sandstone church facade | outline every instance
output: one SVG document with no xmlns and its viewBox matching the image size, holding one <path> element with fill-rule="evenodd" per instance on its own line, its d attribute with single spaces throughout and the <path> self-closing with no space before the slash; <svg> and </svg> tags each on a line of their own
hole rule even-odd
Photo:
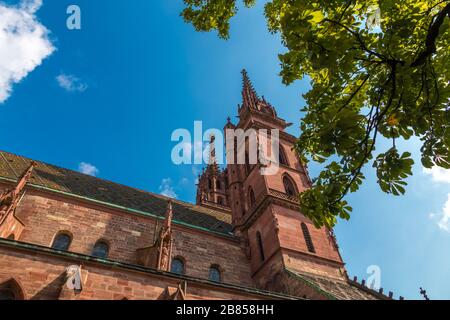
<svg viewBox="0 0 450 320">
<path fill-rule="evenodd" d="M 213 162 L 209 163 L 199 178 L 196 205 L 168 198 L 22 157 L 0 150 L 0 299 L 104 299 L 108 300 L 161 299 L 169 300 L 210 299 L 391 299 L 392 295 L 372 290 L 348 276 L 332 230 L 325 228 L 316 229 L 298 210 L 297 194 L 312 185 L 306 169 L 292 149 L 296 137 L 284 132 L 290 124 L 278 117 L 275 108 L 258 96 L 245 72 L 243 72 L 243 101 L 239 109 L 239 122 L 235 125 L 229 120 L 224 128 L 257 129 L 280 129 L 280 168 L 276 175 L 262 176 L 258 169 L 261 164 L 229 164 L 223 171 Z"/>
</svg>

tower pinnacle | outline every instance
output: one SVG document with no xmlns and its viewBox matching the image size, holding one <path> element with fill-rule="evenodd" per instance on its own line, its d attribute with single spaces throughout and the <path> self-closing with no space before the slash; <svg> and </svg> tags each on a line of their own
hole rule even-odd
<svg viewBox="0 0 450 320">
<path fill-rule="evenodd" d="M 247 71 L 244 68 L 241 73 L 242 73 L 243 79 L 243 88 L 242 92 L 243 102 L 243 106 L 249 108 L 253 109 L 257 109 L 257 105 L 259 100 L 259 98 L 249 78 Z"/>
</svg>

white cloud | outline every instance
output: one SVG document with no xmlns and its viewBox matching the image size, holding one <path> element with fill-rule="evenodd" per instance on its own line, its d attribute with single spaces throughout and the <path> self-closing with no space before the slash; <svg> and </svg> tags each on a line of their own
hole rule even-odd
<svg viewBox="0 0 450 320">
<path fill-rule="evenodd" d="M 432 179 L 434 182 L 443 183 L 450 183 L 450 170 L 446 169 L 436 166 L 435 166 L 430 169 L 424 168 L 423 167 L 423 172 L 428 175 L 431 175 Z"/>
<path fill-rule="evenodd" d="M 440 214 L 436 214 L 432 213 L 429 215 L 431 219 L 432 218 L 439 217 L 438 225 L 440 229 L 441 229 L 445 231 L 450 232 L 450 194 L 449 192 L 447 200 L 442 209 L 442 211 Z"/>
<path fill-rule="evenodd" d="M 98 175 L 99 171 L 94 165 L 85 162 L 81 162 L 79 165 L 78 169 L 79 171 L 80 172 L 87 175 L 94 176 L 94 177 Z"/>
<path fill-rule="evenodd" d="M 429 218 L 433 220 L 438 218 L 438 227 L 445 231 L 450 232 L 450 194 L 449 192 L 447 200 L 443 206 L 442 212 L 438 214 L 434 213 L 429 213 Z M 437 183 L 450 183 L 450 170 L 446 169 L 436 166 L 435 166 L 430 169 L 423 168 L 423 172 L 427 175 L 431 176 L 433 181 Z"/>
<path fill-rule="evenodd" d="M 0 1 L 0 103 L 5 102 L 11 94 L 13 85 L 18 83 L 37 67 L 41 64 L 44 59 L 51 55 L 55 49 L 48 37 L 49 31 L 38 20 L 35 14 L 42 4 L 42 0 L 22 0 L 19 5 L 9 6 Z"/>
<path fill-rule="evenodd" d="M 184 178 L 181 179 L 179 183 L 182 185 L 186 185 L 189 184 L 189 179 L 184 177 Z"/>
<path fill-rule="evenodd" d="M 24 10 L 29 12 L 34 13 L 42 6 L 43 1 L 41 0 L 22 0 L 20 7 Z"/>
<path fill-rule="evenodd" d="M 167 178 L 163 179 L 160 186 L 159 187 L 160 194 L 171 198 L 177 198 L 177 194 L 176 194 L 172 185 L 172 181 L 170 178 Z"/>
<path fill-rule="evenodd" d="M 62 73 L 56 77 L 56 79 L 60 87 L 64 89 L 69 92 L 84 92 L 88 87 L 88 85 L 75 76 Z"/>
</svg>

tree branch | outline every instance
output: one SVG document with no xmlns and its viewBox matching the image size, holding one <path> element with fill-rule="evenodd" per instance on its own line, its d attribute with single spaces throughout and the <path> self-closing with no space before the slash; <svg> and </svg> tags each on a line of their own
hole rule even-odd
<svg viewBox="0 0 450 320">
<path fill-rule="evenodd" d="M 443 23 L 446 16 L 450 17 L 450 4 L 446 4 L 448 5 L 441 11 L 437 15 L 435 19 L 431 24 L 429 28 L 425 43 L 425 50 L 421 52 L 417 58 L 409 65 L 412 67 L 417 67 L 425 63 L 427 59 L 427 57 L 435 53 L 436 53 L 436 43 L 435 45 L 436 40 L 439 35 L 439 30 Z"/>
</svg>

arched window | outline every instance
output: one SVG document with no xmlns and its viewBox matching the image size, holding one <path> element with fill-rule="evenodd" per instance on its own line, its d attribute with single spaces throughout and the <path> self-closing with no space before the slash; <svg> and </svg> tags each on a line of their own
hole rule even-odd
<svg viewBox="0 0 450 320">
<path fill-rule="evenodd" d="M 175 258 L 172 260 L 171 267 L 171 272 L 174 273 L 179 274 L 181 275 L 185 273 L 185 269 L 183 260 L 180 258 Z"/>
<path fill-rule="evenodd" d="M 109 250 L 109 246 L 105 241 L 101 240 L 97 241 L 94 247 L 92 252 L 92 256 L 99 258 L 107 258 L 108 256 Z"/>
<path fill-rule="evenodd" d="M 288 166 L 289 165 L 287 159 L 286 155 L 284 151 L 284 149 L 280 144 L 279 149 L 279 162 L 280 164 Z"/>
<path fill-rule="evenodd" d="M 14 234 L 11 234 L 6 238 L 10 240 L 15 240 L 15 235 Z"/>
<path fill-rule="evenodd" d="M 291 178 L 286 175 L 283 178 L 283 184 L 285 189 L 285 193 L 290 196 L 296 196 L 298 193 L 294 183 Z"/>
<path fill-rule="evenodd" d="M 209 189 L 212 189 L 212 181 L 210 178 L 208 181 L 208 185 Z"/>
<path fill-rule="evenodd" d="M 65 251 L 66 251 L 69 249 L 72 239 L 70 235 L 66 232 L 61 232 L 54 238 L 53 242 L 52 247 L 54 249 Z"/>
<path fill-rule="evenodd" d="M 223 198 L 219 196 L 217 199 L 217 203 L 220 205 L 223 205 Z"/>
<path fill-rule="evenodd" d="M 310 233 L 308 228 L 306 224 L 302 222 L 301 225 L 302 230 L 306 245 L 309 252 L 314 253 L 315 253 L 315 250 Z"/>
<path fill-rule="evenodd" d="M 259 231 L 256 234 L 258 248 L 259 248 L 260 255 L 261 261 L 264 261 L 265 259 L 263 244 L 261 235 Z"/>
<path fill-rule="evenodd" d="M 11 300 L 24 300 L 24 295 L 22 290 L 20 286 L 15 279 L 11 279 L 7 281 L 0 284 L 0 301 Z"/>
<path fill-rule="evenodd" d="M 221 282 L 221 273 L 220 269 L 217 265 L 213 265 L 210 267 L 209 274 L 209 279 L 210 281 Z"/>
<path fill-rule="evenodd" d="M 12 300 L 16 300 L 15 296 L 12 290 L 10 289 L 0 289 L 0 301 Z"/>
<path fill-rule="evenodd" d="M 220 190 L 221 188 L 221 184 L 219 180 L 216 180 L 216 189 Z"/>
<path fill-rule="evenodd" d="M 256 201 L 255 199 L 255 195 L 253 190 L 250 186 L 249 191 L 249 195 L 248 193 L 249 201 L 249 208 L 252 208 Z"/>
</svg>

